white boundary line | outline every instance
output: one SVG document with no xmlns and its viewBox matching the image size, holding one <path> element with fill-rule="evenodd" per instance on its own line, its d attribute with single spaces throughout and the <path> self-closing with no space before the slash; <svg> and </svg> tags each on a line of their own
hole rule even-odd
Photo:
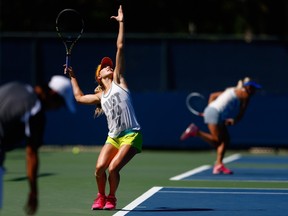
<svg viewBox="0 0 288 216">
<path fill-rule="evenodd" d="M 114 214 L 113 216 L 123 216 L 127 214 L 128 213 L 140 204 L 153 195 L 159 191 L 159 190 L 163 188 L 164 187 L 153 187 L 136 199 L 126 206 L 121 210 Z"/>
<path fill-rule="evenodd" d="M 169 180 L 180 180 L 192 175 L 199 173 L 206 170 L 210 169 L 213 166 L 208 165 L 205 165 L 201 166 L 192 170 L 188 171 L 184 173 L 170 178 Z M 228 163 L 236 160 L 242 157 L 241 156 L 240 154 L 234 154 L 228 157 L 223 159 L 224 164 L 225 163 Z"/>
<path fill-rule="evenodd" d="M 223 159 L 224 164 L 225 163 L 229 163 L 233 161 L 237 160 L 241 158 L 241 154 L 234 154 L 228 157 Z"/>
<path fill-rule="evenodd" d="M 184 173 L 173 177 L 168 180 L 180 180 L 192 175 L 199 173 L 206 170 L 210 169 L 212 167 L 209 165 L 204 165 L 202 166 L 201 166 L 192 170 L 188 171 Z"/>
</svg>

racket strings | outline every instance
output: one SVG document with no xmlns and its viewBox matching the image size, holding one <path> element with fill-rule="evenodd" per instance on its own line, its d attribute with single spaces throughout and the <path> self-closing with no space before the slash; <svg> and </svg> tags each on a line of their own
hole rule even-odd
<svg viewBox="0 0 288 216">
<path fill-rule="evenodd" d="M 73 43 L 72 42 L 80 37 L 83 31 L 84 27 L 84 22 L 80 14 L 76 11 L 72 9 L 65 9 L 59 14 L 56 20 L 56 29 L 59 35 L 65 40 L 69 43 Z"/>
<path fill-rule="evenodd" d="M 187 108 L 194 114 L 197 115 L 201 115 L 201 112 L 202 114 L 204 110 L 207 105 L 207 101 L 204 96 L 199 93 L 194 92 L 192 93 L 191 93 L 187 96 L 186 101 Z"/>
</svg>

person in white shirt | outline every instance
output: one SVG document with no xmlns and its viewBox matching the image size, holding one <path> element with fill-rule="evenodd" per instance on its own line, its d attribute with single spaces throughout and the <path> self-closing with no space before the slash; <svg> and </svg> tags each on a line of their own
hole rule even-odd
<svg viewBox="0 0 288 216">
<path fill-rule="evenodd" d="M 245 112 L 249 103 L 251 97 L 256 91 L 262 87 L 254 81 L 245 78 L 243 82 L 239 82 L 237 87 L 230 87 L 225 90 L 221 92 L 217 92 L 211 93 L 208 102 L 208 104 L 203 113 L 204 121 L 207 126 L 209 130 L 209 133 L 205 132 L 201 130 L 194 124 L 190 124 L 186 130 L 182 134 L 180 138 L 181 140 L 185 140 L 191 137 L 199 137 L 208 143 L 212 146 L 216 148 L 217 155 L 215 164 L 213 170 L 213 174 L 233 174 L 233 171 L 224 166 L 223 160 L 227 147 L 230 142 L 230 136 L 228 131 L 227 126 L 234 125 L 242 119 Z"/>
<path fill-rule="evenodd" d="M 96 105 L 95 116 L 105 113 L 109 131 L 108 136 L 97 160 L 95 173 L 98 190 L 97 196 L 92 205 L 91 210 L 101 210 L 99 209 L 111 210 L 116 208 L 116 192 L 120 182 L 120 170 L 138 153 L 142 152 L 142 136 L 140 124 L 138 123 L 132 103 L 131 96 L 124 78 L 125 63 L 124 50 L 124 17 L 121 4 L 118 10 L 118 16 L 110 16 L 119 23 L 119 30 L 117 40 L 117 46 L 115 68 L 112 60 L 108 57 L 104 57 L 96 70 L 95 78 L 99 85 L 92 94 L 84 94 L 80 88 L 72 68 L 64 69 L 64 73 L 68 73 L 70 76 L 75 98 L 78 103 L 90 105 Z M 106 197 L 105 189 L 108 178 L 110 189 Z M 108 170 L 108 176 L 107 178 L 106 170 Z"/>
</svg>

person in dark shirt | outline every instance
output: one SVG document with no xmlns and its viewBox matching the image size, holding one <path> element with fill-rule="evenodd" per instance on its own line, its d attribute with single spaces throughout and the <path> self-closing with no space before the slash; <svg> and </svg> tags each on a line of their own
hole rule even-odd
<svg viewBox="0 0 288 216">
<path fill-rule="evenodd" d="M 0 179 L 0 209 L 2 208 L 3 192 L 2 193 L 5 155 L 9 151 L 21 147 L 24 142 L 26 146 L 27 174 L 30 189 L 25 210 L 28 215 L 32 215 L 36 213 L 38 206 L 38 193 L 37 178 L 39 163 L 38 153 L 39 147 L 43 144 L 43 140 L 45 128 L 45 112 L 49 110 L 54 110 L 66 106 L 71 112 L 75 112 L 74 97 L 70 81 L 71 80 L 64 76 L 56 75 L 51 78 L 48 84 L 34 86 L 34 88 L 30 85 L 16 81 L 7 83 L 0 86 Z"/>
</svg>

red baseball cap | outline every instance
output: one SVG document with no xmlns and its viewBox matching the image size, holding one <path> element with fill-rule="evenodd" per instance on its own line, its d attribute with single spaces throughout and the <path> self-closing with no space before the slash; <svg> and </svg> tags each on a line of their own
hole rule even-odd
<svg viewBox="0 0 288 216">
<path fill-rule="evenodd" d="M 112 59 L 108 57 L 103 57 L 105 58 L 102 58 L 101 62 L 98 66 L 96 71 L 95 78 L 97 81 L 98 82 L 101 80 L 98 80 L 98 77 L 101 70 L 105 67 L 110 66 L 112 69 L 113 67 L 113 63 Z"/>
</svg>

